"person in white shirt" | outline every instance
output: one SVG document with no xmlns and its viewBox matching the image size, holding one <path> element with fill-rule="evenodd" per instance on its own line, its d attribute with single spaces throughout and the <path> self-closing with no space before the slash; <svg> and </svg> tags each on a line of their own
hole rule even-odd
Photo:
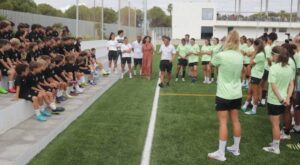
<svg viewBox="0 0 300 165">
<path fill-rule="evenodd" d="M 119 30 L 118 33 L 118 37 L 117 35 L 115 39 L 118 43 L 118 49 L 117 54 L 118 52 L 118 57 L 122 58 L 121 45 L 123 44 L 124 40 L 124 31 L 123 30 Z"/>
<path fill-rule="evenodd" d="M 140 72 L 139 72 L 141 76 L 141 69 L 143 56 L 142 49 L 142 38 L 141 36 L 137 36 L 137 40 L 132 43 L 132 47 L 134 54 L 134 75 L 137 75 L 137 70 L 136 72 L 138 65 L 140 68 Z"/>
<path fill-rule="evenodd" d="M 161 53 L 160 69 L 161 73 L 160 74 L 160 83 L 159 85 L 162 89 L 164 86 L 164 77 L 166 71 L 168 75 L 168 80 L 166 84 L 168 87 L 170 84 L 170 83 L 172 75 L 172 63 L 176 56 L 176 51 L 175 47 L 171 44 L 170 43 L 170 37 L 165 36 L 163 40 L 164 44 L 163 43 L 159 51 L 160 55 Z"/>
<path fill-rule="evenodd" d="M 109 39 L 107 43 L 108 54 L 109 64 L 109 73 L 113 72 L 117 73 L 117 64 L 118 56 L 117 51 L 118 43 L 115 39 L 115 34 L 113 33 L 111 33 Z M 114 68 L 112 64 L 112 63 L 114 63 Z"/>
<path fill-rule="evenodd" d="M 132 76 L 132 69 L 131 65 L 132 57 L 131 59 L 132 48 L 131 44 L 128 42 L 128 38 L 126 37 L 124 37 L 124 42 L 121 46 L 121 50 L 122 54 L 121 63 L 122 70 L 121 79 L 123 79 L 124 78 L 125 66 L 127 62 L 129 73 L 129 77 L 131 80 Z"/>
</svg>

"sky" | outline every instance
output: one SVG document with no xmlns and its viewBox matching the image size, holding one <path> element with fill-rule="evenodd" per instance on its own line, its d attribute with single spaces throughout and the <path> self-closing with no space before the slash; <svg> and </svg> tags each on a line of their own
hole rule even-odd
<svg viewBox="0 0 300 165">
<path fill-rule="evenodd" d="M 166 11 L 167 7 L 170 2 L 174 2 L 174 3 L 178 2 L 187 1 L 205 2 L 209 1 L 216 2 L 218 11 L 223 11 L 230 12 L 234 11 L 234 4 L 235 0 L 148 0 L 148 8 L 152 8 L 154 6 L 158 6 L 162 8 Z M 46 3 L 64 11 L 65 10 L 72 5 L 76 3 L 76 0 L 33 0 L 38 4 L 42 3 Z M 291 0 L 269 0 L 269 11 L 277 11 L 284 10 L 289 12 L 290 8 Z M 241 7 L 242 12 L 259 12 L 260 10 L 260 4 L 261 0 L 242 0 Z M 104 6 L 106 7 L 110 7 L 114 9 L 118 8 L 118 0 L 104 0 Z M 131 4 L 132 7 L 141 8 L 142 8 L 143 4 L 143 0 L 130 0 Z M 90 7 L 94 6 L 94 0 L 79 0 L 79 3 L 84 4 Z M 293 2 L 293 11 L 295 12 L 297 9 L 297 1 L 299 0 L 292 0 Z M 129 0 L 120 0 L 121 1 L 121 6 L 127 6 Z M 95 0 L 96 6 L 101 6 L 101 0 Z M 265 8 L 265 0 L 263 0 L 263 11 Z"/>
</svg>

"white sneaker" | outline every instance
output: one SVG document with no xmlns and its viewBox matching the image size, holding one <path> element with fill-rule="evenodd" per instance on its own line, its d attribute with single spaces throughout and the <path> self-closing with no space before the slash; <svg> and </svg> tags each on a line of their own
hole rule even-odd
<svg viewBox="0 0 300 165">
<path fill-rule="evenodd" d="M 178 82 L 178 78 L 176 78 L 175 81 Z"/>
<path fill-rule="evenodd" d="M 185 82 L 185 78 L 182 78 L 182 81 Z"/>
<path fill-rule="evenodd" d="M 123 79 L 124 78 L 124 74 L 122 72 L 120 79 Z"/>
<path fill-rule="evenodd" d="M 114 72 L 116 74 L 118 74 L 117 68 Z"/>
<path fill-rule="evenodd" d="M 212 84 L 212 81 L 207 81 L 207 84 Z"/>
<path fill-rule="evenodd" d="M 202 82 L 205 84 L 208 82 L 205 80 Z"/>
<path fill-rule="evenodd" d="M 219 151 L 214 151 L 216 152 L 210 153 L 208 154 L 208 158 L 220 161 L 226 161 L 226 157 L 222 154 L 219 153 Z"/>
<path fill-rule="evenodd" d="M 283 140 L 290 140 L 291 138 L 291 136 L 286 134 L 283 132 L 282 133 L 280 136 L 280 139 Z"/>
<path fill-rule="evenodd" d="M 275 148 L 271 146 L 272 147 L 264 147 L 263 149 L 264 151 L 276 154 L 280 154 L 280 149 L 275 149 Z"/>
<path fill-rule="evenodd" d="M 235 156 L 239 156 L 240 154 L 239 149 L 236 149 L 232 146 L 228 147 L 227 146 L 227 151 L 231 153 Z"/>
<path fill-rule="evenodd" d="M 132 74 L 130 72 L 129 77 L 131 80 L 132 78 Z"/>
<path fill-rule="evenodd" d="M 211 78 L 210 82 L 214 82 L 214 78 Z"/>
<path fill-rule="evenodd" d="M 134 76 L 138 75 L 137 74 L 136 70 L 134 70 Z"/>
</svg>

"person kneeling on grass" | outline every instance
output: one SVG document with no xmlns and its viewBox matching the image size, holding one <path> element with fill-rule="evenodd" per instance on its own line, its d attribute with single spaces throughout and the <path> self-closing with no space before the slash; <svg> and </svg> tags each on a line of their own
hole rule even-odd
<svg viewBox="0 0 300 165">
<path fill-rule="evenodd" d="M 131 60 L 132 47 L 130 43 L 128 43 L 128 38 L 126 37 L 124 37 L 124 42 L 121 46 L 122 57 L 121 60 L 121 66 L 122 68 L 121 79 L 125 78 L 124 77 L 125 69 L 126 62 L 127 63 L 129 72 L 129 77 L 131 80 L 132 76 L 132 65 L 131 67 L 132 58 Z"/>
<path fill-rule="evenodd" d="M 160 70 L 161 71 L 160 76 L 160 81 L 159 85 L 162 89 L 164 86 L 164 79 L 165 73 L 167 70 L 168 76 L 168 80 L 166 84 L 168 87 L 170 84 L 170 83 L 172 76 L 172 63 L 174 59 L 176 56 L 176 52 L 175 47 L 171 44 L 170 43 L 171 38 L 166 36 L 163 41 L 165 43 L 163 44 L 162 44 L 160 48 L 159 53 L 161 53 Z"/>
<path fill-rule="evenodd" d="M 220 53 L 213 57 L 211 64 L 219 68 L 216 99 L 216 109 L 219 122 L 219 149 L 216 151 L 208 154 L 208 158 L 220 161 L 226 161 L 225 152 L 225 146 L 226 148 L 228 130 L 227 126 L 228 118 L 230 117 L 233 127 L 234 140 L 234 144 L 226 149 L 236 156 L 240 156 L 239 144 L 240 146 L 241 132 L 241 126 L 239 120 L 239 110 L 241 105 L 242 97 L 241 78 L 241 74 L 243 66 L 243 57 L 239 51 L 239 34 L 235 31 L 231 31 L 227 37 L 224 46 L 224 51 Z"/>
<path fill-rule="evenodd" d="M 15 81 L 16 89 L 16 96 L 14 100 L 23 99 L 28 100 L 26 101 L 31 101 L 36 115 L 36 120 L 41 121 L 46 121 L 46 117 L 50 117 L 52 115 L 42 106 L 41 101 L 42 103 L 42 96 L 40 95 L 35 96 L 30 93 L 33 92 L 29 89 L 29 85 L 27 79 L 29 72 L 29 66 L 26 64 L 18 64 L 15 69 L 17 73 L 17 76 Z"/>
<path fill-rule="evenodd" d="M 267 105 L 268 109 L 268 112 L 272 126 L 273 141 L 270 146 L 262 148 L 266 151 L 277 154 L 280 154 L 280 117 L 284 112 L 286 106 L 289 106 L 291 97 L 293 93 L 294 85 L 292 68 L 289 66 L 288 62 L 289 58 L 286 49 L 276 46 L 272 50 L 272 60 L 275 64 L 270 67 L 269 72 L 268 82 L 269 84 Z"/>
</svg>

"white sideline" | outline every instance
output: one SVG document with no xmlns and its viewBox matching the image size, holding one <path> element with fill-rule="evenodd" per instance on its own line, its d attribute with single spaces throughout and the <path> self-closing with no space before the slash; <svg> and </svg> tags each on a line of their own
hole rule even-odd
<svg viewBox="0 0 300 165">
<path fill-rule="evenodd" d="M 159 96 L 160 91 L 160 87 L 158 87 L 158 85 L 160 82 L 160 80 L 158 80 L 156 87 L 155 94 L 153 102 L 151 115 L 148 127 L 147 136 L 145 141 L 143 153 L 141 163 L 141 165 L 149 165 L 150 163 L 151 152 L 153 139 L 155 127 L 157 112 Z"/>
</svg>

